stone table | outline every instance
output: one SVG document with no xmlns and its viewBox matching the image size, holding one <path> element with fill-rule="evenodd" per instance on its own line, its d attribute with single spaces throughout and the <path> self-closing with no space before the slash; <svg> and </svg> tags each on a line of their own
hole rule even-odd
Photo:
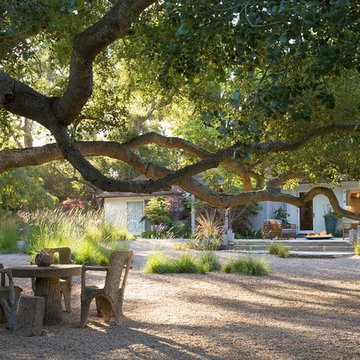
<svg viewBox="0 0 360 360">
<path fill-rule="evenodd" d="M 22 278 L 35 278 L 35 291 L 34 289 L 35 296 L 41 296 L 45 298 L 45 308 L 44 325 L 53 325 L 61 322 L 62 307 L 61 302 L 60 282 L 60 278 L 63 278 L 81 275 L 82 267 L 81 265 L 67 264 L 53 264 L 49 266 L 28 265 L 13 267 L 11 268 L 13 277 Z"/>
</svg>

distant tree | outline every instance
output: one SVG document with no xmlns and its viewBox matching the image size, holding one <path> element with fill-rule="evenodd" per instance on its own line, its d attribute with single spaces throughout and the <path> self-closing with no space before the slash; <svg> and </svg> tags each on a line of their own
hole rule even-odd
<svg viewBox="0 0 360 360">
<path fill-rule="evenodd" d="M 173 219 L 172 218 L 171 214 L 165 209 L 165 206 L 164 199 L 159 197 L 155 197 L 150 200 L 149 201 L 144 208 L 144 215 L 142 219 L 142 221 L 147 220 L 149 221 L 151 225 L 158 225 L 162 224 L 165 225 L 169 225 L 171 224 Z"/>
<path fill-rule="evenodd" d="M 7 209 L 13 211 L 17 211 L 23 207 L 31 211 L 46 207 L 47 208 L 54 208 L 57 202 L 57 198 L 52 196 L 44 189 L 41 174 L 36 168 L 23 168 L 21 169 L 15 169 L 4 173 L 0 175 L 0 208 Z"/>
<path fill-rule="evenodd" d="M 68 198 L 60 204 L 59 208 L 62 210 L 69 211 L 84 210 L 85 208 L 84 204 L 78 199 L 70 199 Z"/>
</svg>

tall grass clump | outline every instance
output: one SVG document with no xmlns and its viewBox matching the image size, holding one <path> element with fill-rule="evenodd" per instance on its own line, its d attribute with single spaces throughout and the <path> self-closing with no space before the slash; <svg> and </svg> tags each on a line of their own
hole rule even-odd
<svg viewBox="0 0 360 360">
<path fill-rule="evenodd" d="M 206 251 L 201 255 L 200 260 L 201 263 L 209 269 L 206 271 L 214 271 L 219 270 L 221 269 L 221 265 L 219 260 L 217 256 L 211 251 Z"/>
<path fill-rule="evenodd" d="M 196 237 L 200 238 L 211 239 L 221 239 L 224 231 L 223 227 L 218 215 L 215 211 L 206 211 L 205 214 L 197 216 L 196 220 L 198 224 L 196 227 L 195 232 Z"/>
<path fill-rule="evenodd" d="M 52 212 L 48 211 L 39 212 L 29 215 L 26 221 L 25 240 L 28 253 L 34 256 L 41 248 L 66 247 L 70 247 L 72 252 L 72 258 L 77 264 L 97 265 L 95 264 L 106 265 L 112 251 L 121 250 L 128 250 L 128 245 L 127 240 L 132 240 L 131 236 L 127 237 L 125 232 L 116 230 L 118 228 L 102 225 L 101 213 L 93 212 L 86 213 L 78 211 L 67 213 L 57 210 Z"/>
<path fill-rule="evenodd" d="M 247 275 L 259 276 L 263 275 L 267 275 L 271 272 L 269 264 L 264 261 L 263 259 L 259 259 L 251 256 L 244 256 L 246 257 L 241 257 L 235 260 L 232 260 L 223 266 L 223 271 L 229 273 L 234 272 Z"/>
<path fill-rule="evenodd" d="M 285 258 L 289 257 L 289 253 L 288 248 L 280 244 L 275 242 L 271 242 L 268 246 L 268 250 L 269 254 L 275 255 L 281 258 Z"/>
<path fill-rule="evenodd" d="M 145 266 L 142 271 L 146 273 L 164 274 L 165 273 L 176 273 L 176 268 L 175 261 L 163 253 L 156 253 L 152 254 L 147 258 Z"/>
<path fill-rule="evenodd" d="M 208 272 L 220 269 L 221 267 L 216 257 L 212 254 L 208 254 L 206 253 L 199 259 L 191 255 L 186 254 L 179 256 L 176 260 L 163 253 L 154 253 L 148 257 L 145 265 L 142 272 L 149 273 L 163 274 L 166 273 L 197 273 L 204 274 Z"/>
<path fill-rule="evenodd" d="M 103 242 L 108 242 L 106 243 L 121 241 L 132 241 L 136 239 L 135 235 L 130 234 L 128 230 L 124 227 L 116 227 L 110 224 L 107 224 L 103 222 L 100 223 L 102 224 L 97 224 L 97 228 L 100 232 L 100 238 L 101 236 Z M 91 229 L 87 229 L 88 233 Z"/>
<path fill-rule="evenodd" d="M 20 240 L 20 225 L 18 220 L 14 217 L 5 216 L 0 219 L 0 253 L 15 253 L 18 249 L 18 240 Z"/>
<path fill-rule="evenodd" d="M 201 266 L 200 262 L 191 255 L 182 255 L 177 259 L 175 261 L 175 267 L 176 273 L 204 273 L 207 272 L 203 270 L 206 270 Z"/>
</svg>

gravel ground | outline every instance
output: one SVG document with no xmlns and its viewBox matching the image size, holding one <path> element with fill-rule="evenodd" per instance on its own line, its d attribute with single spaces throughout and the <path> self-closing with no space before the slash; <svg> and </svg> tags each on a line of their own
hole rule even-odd
<svg viewBox="0 0 360 360">
<path fill-rule="evenodd" d="M 271 256 L 265 256 L 273 271 L 270 276 L 254 277 L 216 272 L 205 275 L 189 274 L 177 274 L 159 275 L 141 273 L 140 269 L 149 253 L 155 250 L 172 251 L 173 241 L 161 240 L 137 240 L 133 245 L 135 256 L 134 268 L 130 273 L 125 294 L 124 317 L 119 326 L 111 322 L 107 324 L 95 317 L 95 303 L 90 314 L 88 327 L 81 329 L 77 327 L 80 316 L 80 277 L 74 277 L 74 283 L 71 314 L 64 313 L 64 323 L 46 328 L 43 336 L 29 338 L 16 336 L 4 328 L 0 328 L 0 359 L 182 359 L 360 359 L 360 256 L 331 259 L 281 259 Z M 0 255 L 0 262 L 7 266 L 23 264 L 29 260 L 24 254 Z M 16 283 L 21 286 L 26 294 L 31 294 L 30 279 L 15 279 Z M 218 252 L 222 262 L 238 254 Z M 91 272 L 91 281 L 100 282 L 101 275 Z"/>
</svg>

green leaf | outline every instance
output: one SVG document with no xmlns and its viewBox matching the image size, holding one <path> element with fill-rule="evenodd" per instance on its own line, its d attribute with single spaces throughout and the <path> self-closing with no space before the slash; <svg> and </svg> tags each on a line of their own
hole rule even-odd
<svg viewBox="0 0 360 360">
<path fill-rule="evenodd" d="M 287 37 L 286 33 L 283 33 L 280 38 L 281 39 L 279 39 L 282 44 L 285 44 L 287 41 Z"/>
<path fill-rule="evenodd" d="M 183 23 L 178 29 L 176 33 L 177 36 L 181 36 L 187 34 L 188 30 L 187 30 L 185 25 Z"/>
</svg>

